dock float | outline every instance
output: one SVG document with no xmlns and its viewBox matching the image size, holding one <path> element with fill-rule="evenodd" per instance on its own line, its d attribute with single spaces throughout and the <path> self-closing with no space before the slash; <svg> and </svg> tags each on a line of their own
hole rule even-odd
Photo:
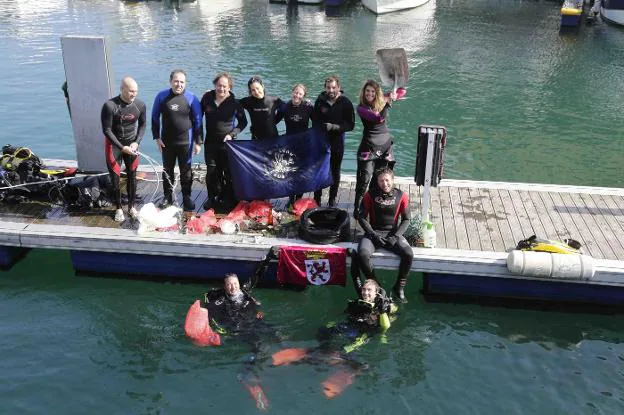
<svg viewBox="0 0 624 415">
<path fill-rule="evenodd" d="M 624 189 L 614 188 L 443 179 L 431 192 L 431 219 L 437 231 L 437 247 L 433 249 L 415 247 L 412 271 L 423 272 L 423 293 L 547 300 L 619 306 L 624 305 Z M 273 245 L 311 245 L 297 238 L 246 234 L 224 235 L 220 234 L 192 235 L 168 232 L 152 232 L 145 235 L 137 235 L 138 224 L 129 219 L 120 224 L 113 221 L 113 207 L 81 213 L 67 212 L 64 207 L 32 202 L 15 205 L 0 204 L 0 245 L 18 257 L 30 248 L 70 250 L 76 272 L 150 276 L 171 278 L 220 279 L 225 272 L 236 272 L 247 278 Z M 582 243 L 584 253 L 593 257 L 595 272 L 590 279 L 565 280 L 512 275 L 506 266 L 509 249 L 533 234 L 548 239 L 561 240 L 572 238 Z M 343 174 L 337 202 L 338 207 L 352 212 L 356 177 Z M 421 190 L 411 178 L 397 177 L 396 185 L 409 195 L 412 213 L 420 212 Z M 382 250 L 373 255 L 376 268 L 396 270 L 399 262 L 395 255 Z M 205 185 L 194 181 L 192 194 L 199 213 L 206 196 Z M 141 181 L 137 193 L 146 204 L 155 190 L 155 182 Z M 274 210 L 284 209 L 287 199 L 273 201 Z M 71 165 L 71 161 L 46 161 L 47 165 Z M 356 249 L 357 242 L 344 242 L 336 245 Z M 356 224 L 352 222 L 353 234 L 359 232 Z M 162 195 L 160 188 L 156 193 L 158 198 Z M 409 291 L 418 289 L 410 284 Z"/>
</svg>

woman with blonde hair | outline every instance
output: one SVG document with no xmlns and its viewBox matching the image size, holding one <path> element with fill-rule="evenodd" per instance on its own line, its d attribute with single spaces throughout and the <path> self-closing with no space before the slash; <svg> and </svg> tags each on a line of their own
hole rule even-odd
<svg viewBox="0 0 624 415">
<path fill-rule="evenodd" d="M 384 167 L 392 169 L 395 163 L 392 148 L 393 142 L 386 125 L 386 118 L 391 107 L 391 103 L 397 99 L 396 91 L 391 92 L 388 97 L 385 97 L 379 84 L 373 80 L 367 80 L 361 90 L 359 103 L 357 110 L 363 125 L 363 136 L 357 152 L 357 164 L 356 191 L 354 205 L 354 217 L 358 219 L 361 203 L 371 181 L 374 171 Z"/>
</svg>

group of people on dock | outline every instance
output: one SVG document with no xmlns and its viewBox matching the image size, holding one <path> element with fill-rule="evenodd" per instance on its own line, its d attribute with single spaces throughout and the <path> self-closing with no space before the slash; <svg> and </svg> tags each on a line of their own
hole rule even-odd
<svg viewBox="0 0 624 415">
<path fill-rule="evenodd" d="M 174 204 L 174 167 L 179 167 L 183 210 L 192 211 L 196 208 L 191 195 L 192 174 L 191 163 L 193 154 L 199 154 L 203 145 L 207 170 L 206 179 L 208 197 L 203 206 L 206 210 L 212 207 L 233 208 L 236 204 L 225 147 L 225 143 L 236 138 L 247 125 L 246 111 L 249 116 L 252 141 L 278 137 L 277 123 L 284 120 L 287 136 L 315 127 L 326 133 L 330 144 L 330 163 L 333 182 L 329 189 L 328 206 L 336 206 L 346 132 L 353 130 L 355 123 L 355 112 L 351 100 L 344 94 L 338 77 L 333 75 L 324 80 L 324 89 L 313 103 L 306 99 L 307 89 L 301 82 L 294 85 L 288 102 L 267 94 L 263 80 L 255 75 L 247 81 L 249 96 L 239 99 L 233 95 L 233 78 L 226 72 L 217 73 L 212 82 L 214 87 L 199 98 L 187 89 L 187 73 L 177 68 L 170 73 L 169 88 L 160 91 L 155 97 L 151 113 L 152 136 L 162 156 L 164 205 Z M 375 80 L 367 80 L 361 89 L 357 112 L 363 123 L 363 136 L 357 152 L 357 176 L 354 215 L 366 233 L 359 246 L 360 258 L 367 278 L 374 277 L 370 257 L 376 249 L 385 248 L 401 256 L 400 274 L 392 292 L 401 300 L 405 299 L 403 288 L 412 262 L 412 249 L 402 235 L 408 226 L 410 217 L 408 196 L 394 186 L 392 139 L 385 123 L 392 104 L 397 98 L 396 90 L 385 95 Z M 138 84 L 132 77 L 124 77 L 121 82 L 120 94 L 104 103 L 101 114 L 102 129 L 106 137 L 105 152 L 116 204 L 115 220 L 120 222 L 126 220 L 121 202 L 120 181 L 121 164 L 125 164 L 129 216 L 135 219 L 136 173 L 139 156 L 138 149 L 146 129 L 146 106 L 138 97 Z M 322 188 L 313 192 L 316 203 L 321 204 Z M 303 195 L 291 195 L 291 203 Z"/>
</svg>

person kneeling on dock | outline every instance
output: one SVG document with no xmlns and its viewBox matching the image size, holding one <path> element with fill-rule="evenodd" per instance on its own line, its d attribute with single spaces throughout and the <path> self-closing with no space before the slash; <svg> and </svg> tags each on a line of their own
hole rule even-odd
<svg viewBox="0 0 624 415">
<path fill-rule="evenodd" d="M 407 241 L 402 235 L 408 227 L 410 222 L 410 216 L 408 195 L 394 187 L 394 174 L 392 170 L 386 167 L 377 170 L 375 175 L 378 186 L 365 194 L 360 208 L 358 222 L 364 231 L 364 235 L 361 240 L 358 247 L 358 261 L 365 277 L 375 279 L 371 256 L 377 248 L 384 248 L 400 256 L 399 274 L 392 290 L 394 296 L 402 302 L 407 302 L 404 291 L 407 281 L 407 277 L 413 261 L 413 250 Z"/>
</svg>

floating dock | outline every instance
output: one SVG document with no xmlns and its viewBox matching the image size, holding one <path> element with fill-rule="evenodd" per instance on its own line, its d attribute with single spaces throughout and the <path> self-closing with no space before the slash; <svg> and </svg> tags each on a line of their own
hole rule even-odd
<svg viewBox="0 0 624 415">
<path fill-rule="evenodd" d="M 443 179 L 438 187 L 431 189 L 432 220 L 437 232 L 437 248 L 414 248 L 413 271 L 424 273 L 424 293 L 452 294 L 564 301 L 624 306 L 624 189 Z M 128 219 L 120 224 L 113 221 L 114 208 L 96 209 L 83 213 L 70 213 L 63 207 L 34 202 L 16 205 L 0 204 L 0 239 L 9 260 L 32 248 L 70 250 L 75 271 L 127 275 L 144 275 L 174 278 L 221 278 L 225 272 L 237 272 L 242 276 L 249 276 L 273 245 L 311 245 L 295 237 L 278 238 L 251 234 L 220 235 L 191 235 L 172 232 L 152 232 L 146 235 L 137 235 L 138 222 Z M 534 234 L 542 238 L 558 240 L 572 238 L 581 242 L 585 254 L 594 257 L 595 275 L 589 280 L 561 280 L 513 275 L 506 269 L 507 251 L 516 246 L 517 242 Z M 356 177 L 343 174 L 338 199 L 338 207 L 352 212 Z M 421 190 L 410 178 L 396 178 L 396 186 L 409 193 L 412 213 L 420 212 Z M 383 250 L 374 254 L 375 267 L 393 270 L 398 268 L 398 257 Z M 194 181 L 192 196 L 200 213 L 206 196 L 205 185 Z M 155 190 L 155 182 L 139 181 L 138 194 L 147 204 Z M 274 210 L 284 210 L 287 199 L 273 201 Z M 47 160 L 47 166 L 69 166 L 71 162 Z M 356 242 L 337 244 L 344 247 L 357 247 Z M 357 236 L 358 228 L 353 220 L 353 234 Z M 155 204 L 163 193 L 157 189 Z M 410 284 L 410 293 L 418 289 Z M 156 176 L 148 171 L 145 178 Z"/>
</svg>

